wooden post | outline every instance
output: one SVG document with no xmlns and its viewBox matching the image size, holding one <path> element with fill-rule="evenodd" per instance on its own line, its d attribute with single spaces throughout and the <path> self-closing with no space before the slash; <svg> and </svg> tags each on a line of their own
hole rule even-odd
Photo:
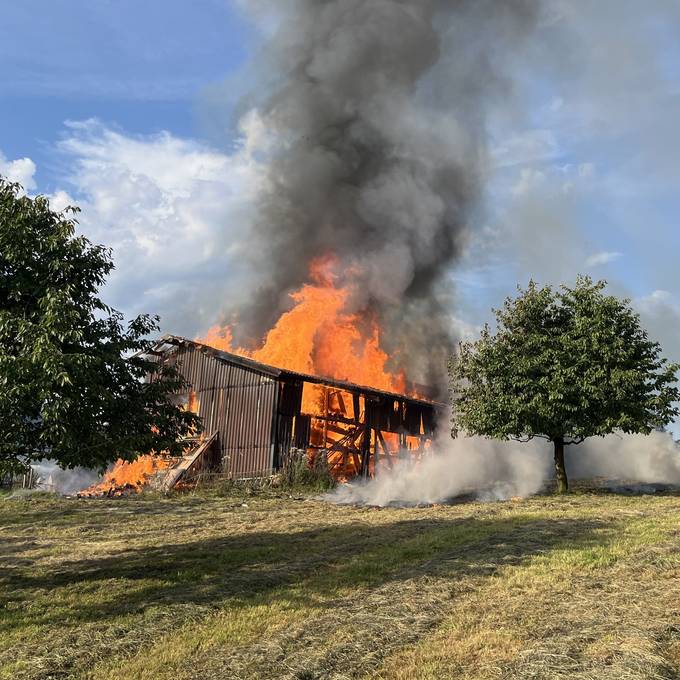
<svg viewBox="0 0 680 680">
<path fill-rule="evenodd" d="M 378 470 L 380 462 L 379 450 L 378 435 L 378 430 L 376 427 L 373 431 L 374 435 L 374 450 L 373 454 L 374 458 L 374 479 L 378 474 Z"/>
<path fill-rule="evenodd" d="M 324 386 L 323 388 L 324 392 L 324 409 L 323 416 L 324 414 L 323 435 L 323 448 L 325 449 L 327 446 L 327 422 L 329 406 L 329 388 Z"/>
<path fill-rule="evenodd" d="M 369 424 L 365 424 L 362 442 L 362 457 L 361 459 L 362 463 L 361 476 L 365 478 L 369 476 L 370 448 L 371 429 Z"/>
<path fill-rule="evenodd" d="M 405 432 L 402 430 L 399 434 L 399 451 L 398 458 L 401 460 L 408 458 L 407 445 L 407 440 Z"/>
</svg>

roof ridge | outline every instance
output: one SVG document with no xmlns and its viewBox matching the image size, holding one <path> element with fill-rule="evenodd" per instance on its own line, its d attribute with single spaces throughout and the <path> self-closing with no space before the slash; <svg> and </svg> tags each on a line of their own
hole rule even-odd
<svg viewBox="0 0 680 680">
<path fill-rule="evenodd" d="M 279 377 L 284 374 L 297 377 L 305 381 L 339 388 L 359 390 L 366 393 L 370 393 L 425 404 L 432 406 L 447 407 L 443 403 L 411 396 L 405 394 L 359 384 L 344 380 L 310 374 L 270 365 L 239 354 L 218 349 L 199 341 L 171 334 L 167 334 L 161 337 L 155 347 L 159 347 L 165 344 L 181 345 L 183 344 L 195 346 L 219 359 L 231 361 L 251 369 L 266 373 L 274 377 Z"/>
</svg>

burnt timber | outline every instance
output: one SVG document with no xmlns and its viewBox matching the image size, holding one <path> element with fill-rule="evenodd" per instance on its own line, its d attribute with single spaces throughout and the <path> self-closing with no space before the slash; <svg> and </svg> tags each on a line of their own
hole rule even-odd
<svg viewBox="0 0 680 680">
<path fill-rule="evenodd" d="M 294 449 L 308 451 L 311 456 L 324 455 L 338 477 L 365 476 L 376 474 L 383 465 L 392 465 L 395 457 L 422 453 L 435 434 L 436 422 L 445 405 L 356 384 L 273 367 L 239 355 L 219 350 L 179 336 L 167 335 L 160 339 L 149 353 L 155 360 L 175 366 L 189 384 L 189 392 L 177 396 L 179 402 L 202 417 L 204 432 L 216 433 L 216 445 L 222 471 L 235 478 L 269 475 L 281 468 Z"/>
</svg>

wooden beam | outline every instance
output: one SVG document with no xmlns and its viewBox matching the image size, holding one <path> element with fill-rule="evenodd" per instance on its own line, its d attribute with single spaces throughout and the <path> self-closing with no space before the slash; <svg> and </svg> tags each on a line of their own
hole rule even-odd
<svg viewBox="0 0 680 680">
<path fill-rule="evenodd" d="M 377 429 L 376 432 L 377 437 L 377 441 L 379 441 L 384 452 L 387 460 L 391 469 L 393 466 L 393 461 L 392 456 L 384 440 L 381 430 Z"/>
<path fill-rule="evenodd" d="M 364 426 L 363 434 L 361 452 L 361 477 L 368 477 L 369 473 L 370 453 L 370 448 L 371 428 L 367 425 Z"/>
<path fill-rule="evenodd" d="M 374 461 L 374 478 L 377 477 L 380 463 L 379 447 L 378 436 L 378 430 L 376 427 L 373 432 L 374 432 L 374 449 L 373 453 Z"/>
</svg>

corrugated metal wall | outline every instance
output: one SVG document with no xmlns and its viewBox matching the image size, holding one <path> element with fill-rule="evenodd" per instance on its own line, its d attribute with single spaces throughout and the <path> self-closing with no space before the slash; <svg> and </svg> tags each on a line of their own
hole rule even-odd
<svg viewBox="0 0 680 680">
<path fill-rule="evenodd" d="M 198 405 L 198 415 L 202 417 L 206 433 L 219 432 L 218 444 L 223 462 L 223 470 L 237 478 L 269 474 L 275 465 L 274 452 L 276 417 L 279 383 L 272 377 L 208 356 L 192 347 L 180 346 L 172 356 L 172 360 L 179 363 L 181 373 L 194 388 Z"/>
</svg>

